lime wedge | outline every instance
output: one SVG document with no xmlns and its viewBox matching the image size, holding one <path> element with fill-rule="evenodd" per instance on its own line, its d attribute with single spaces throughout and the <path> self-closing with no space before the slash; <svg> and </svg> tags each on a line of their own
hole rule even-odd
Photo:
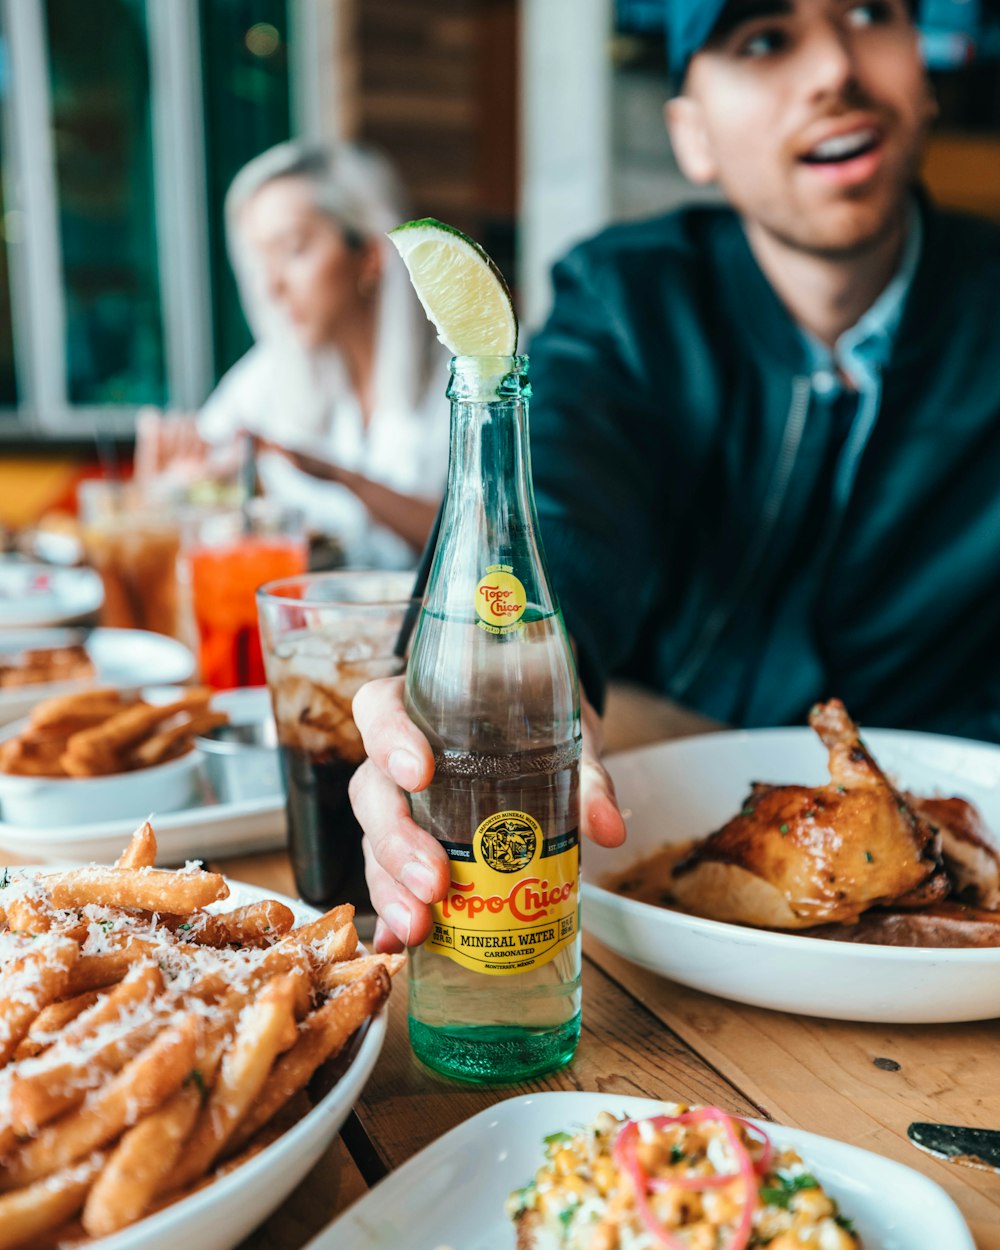
<svg viewBox="0 0 1000 1250">
<path fill-rule="evenodd" d="M 404 223 L 390 232 L 388 236 L 397 249 L 407 268 L 416 293 L 443 344 L 456 356 L 512 356 L 517 350 L 518 325 L 509 290 L 499 270 L 481 246 L 457 229 L 432 218 L 425 218 Z"/>
</svg>

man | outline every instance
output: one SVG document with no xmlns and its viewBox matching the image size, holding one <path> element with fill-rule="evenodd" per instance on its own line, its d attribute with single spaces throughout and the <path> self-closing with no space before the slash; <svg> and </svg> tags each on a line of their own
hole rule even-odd
<svg viewBox="0 0 1000 1250">
<path fill-rule="evenodd" d="M 1000 332 L 993 293 L 1000 282 L 1000 229 L 938 212 L 915 190 L 919 151 L 934 110 L 905 0 L 861 4 L 838 0 L 670 0 L 667 34 L 680 92 L 667 106 L 667 123 L 681 168 L 696 183 L 718 182 L 731 207 L 686 210 L 652 222 L 616 227 L 577 249 L 555 271 L 556 304 L 533 348 L 533 460 L 543 541 L 590 699 L 600 706 L 607 674 L 624 672 L 719 720 L 745 725 L 799 723 L 814 700 L 838 694 L 862 722 L 1000 738 L 1000 598 L 994 585 L 1000 563 Z M 401 713 L 397 687 L 363 690 L 355 708 L 371 759 L 355 779 L 355 805 L 367 835 L 371 894 L 385 922 L 379 943 L 420 942 L 428 929 L 427 901 L 440 897 L 448 880 L 443 852 L 409 820 L 404 797 L 388 780 L 413 790 L 427 784 L 433 764 L 426 744 Z M 624 831 L 590 733 L 586 746 L 582 827 L 604 844 L 616 845 Z"/>
</svg>

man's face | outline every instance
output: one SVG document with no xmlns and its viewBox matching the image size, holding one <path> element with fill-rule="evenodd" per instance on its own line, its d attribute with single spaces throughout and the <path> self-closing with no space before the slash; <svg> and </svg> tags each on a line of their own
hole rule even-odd
<svg viewBox="0 0 1000 1250">
<path fill-rule="evenodd" d="M 905 192 L 915 177 L 923 136 L 934 112 L 914 30 L 903 0 L 858 3 L 853 0 L 731 0 L 709 43 L 691 59 L 683 94 L 667 105 L 668 124 L 683 171 L 696 183 L 716 182 L 752 231 L 760 230 L 799 250 L 838 256 L 856 254 L 884 239 L 900 223 Z"/>
</svg>

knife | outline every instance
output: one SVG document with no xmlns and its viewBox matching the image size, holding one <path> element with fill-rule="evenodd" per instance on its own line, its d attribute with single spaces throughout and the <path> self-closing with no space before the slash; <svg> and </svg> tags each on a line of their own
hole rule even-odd
<svg viewBox="0 0 1000 1250">
<path fill-rule="evenodd" d="M 908 1139 L 919 1148 L 941 1159 L 989 1171 L 1000 1172 L 1000 1130 L 985 1129 L 939 1124 L 914 1122 L 910 1124 L 907 1130 Z"/>
</svg>

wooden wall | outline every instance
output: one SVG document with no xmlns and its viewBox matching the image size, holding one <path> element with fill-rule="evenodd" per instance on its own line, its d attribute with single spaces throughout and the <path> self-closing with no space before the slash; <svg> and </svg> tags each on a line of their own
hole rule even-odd
<svg viewBox="0 0 1000 1250">
<path fill-rule="evenodd" d="M 484 243 L 506 274 L 512 274 L 518 197 L 517 0 L 354 0 L 349 45 L 354 93 L 350 118 L 354 134 L 381 147 L 396 163 L 409 189 L 415 216 L 432 215 L 457 226 Z"/>
</svg>

